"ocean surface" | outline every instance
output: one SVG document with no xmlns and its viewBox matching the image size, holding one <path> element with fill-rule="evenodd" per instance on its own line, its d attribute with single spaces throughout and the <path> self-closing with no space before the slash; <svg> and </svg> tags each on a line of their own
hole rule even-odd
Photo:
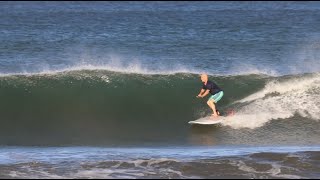
<svg viewBox="0 0 320 180">
<path fill-rule="evenodd" d="M 0 178 L 184 178 L 320 178 L 320 2 L 133 2 L 3 2 L 0 7 Z M 217 105 L 222 114 L 232 110 L 236 113 L 220 125 L 191 125 L 187 122 L 211 115 L 206 103 L 207 97 L 201 99 L 195 98 L 202 87 L 199 74 L 205 73 L 224 90 L 224 96 Z"/>
</svg>

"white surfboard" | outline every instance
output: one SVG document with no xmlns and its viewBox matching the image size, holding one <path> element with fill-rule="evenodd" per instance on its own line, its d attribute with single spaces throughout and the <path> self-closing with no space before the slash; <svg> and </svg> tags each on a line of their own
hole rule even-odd
<svg viewBox="0 0 320 180">
<path fill-rule="evenodd" d="M 205 117 L 198 119 L 194 121 L 190 121 L 187 123 L 192 124 L 197 124 L 210 125 L 217 124 L 222 122 L 227 118 L 223 116 L 219 116 L 218 118 L 214 118 L 210 116 L 206 116 L 208 117 Z"/>
</svg>

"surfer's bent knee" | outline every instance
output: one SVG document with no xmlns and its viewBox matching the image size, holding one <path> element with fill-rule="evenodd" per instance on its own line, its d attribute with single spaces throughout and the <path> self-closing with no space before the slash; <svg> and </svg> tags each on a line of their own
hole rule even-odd
<svg viewBox="0 0 320 180">
<path fill-rule="evenodd" d="M 215 101 L 213 99 L 209 99 L 207 102 L 207 104 L 211 104 L 211 101 L 214 105 Z"/>
</svg>

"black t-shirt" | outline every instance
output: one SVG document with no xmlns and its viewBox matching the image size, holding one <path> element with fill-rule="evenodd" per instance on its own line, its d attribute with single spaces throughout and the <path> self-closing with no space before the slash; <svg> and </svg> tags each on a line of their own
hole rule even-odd
<svg viewBox="0 0 320 180">
<path fill-rule="evenodd" d="M 203 89 L 207 90 L 211 90 L 209 92 L 213 95 L 223 90 L 217 86 L 214 82 L 208 81 L 206 85 L 205 86 L 203 82 Z"/>
</svg>

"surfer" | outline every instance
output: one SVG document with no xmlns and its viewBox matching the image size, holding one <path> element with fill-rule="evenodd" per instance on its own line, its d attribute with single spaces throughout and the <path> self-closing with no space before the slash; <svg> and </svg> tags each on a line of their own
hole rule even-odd
<svg viewBox="0 0 320 180">
<path fill-rule="evenodd" d="M 201 74 L 201 81 L 203 82 L 203 86 L 200 92 L 196 97 L 198 98 L 202 98 L 209 94 L 210 93 L 211 95 L 208 100 L 207 103 L 209 107 L 213 110 L 213 112 L 212 116 L 214 117 L 218 117 L 220 114 L 218 110 L 217 111 L 216 106 L 215 104 L 222 98 L 224 94 L 221 88 L 220 88 L 213 82 L 208 80 L 208 75 L 204 74 Z"/>
</svg>

